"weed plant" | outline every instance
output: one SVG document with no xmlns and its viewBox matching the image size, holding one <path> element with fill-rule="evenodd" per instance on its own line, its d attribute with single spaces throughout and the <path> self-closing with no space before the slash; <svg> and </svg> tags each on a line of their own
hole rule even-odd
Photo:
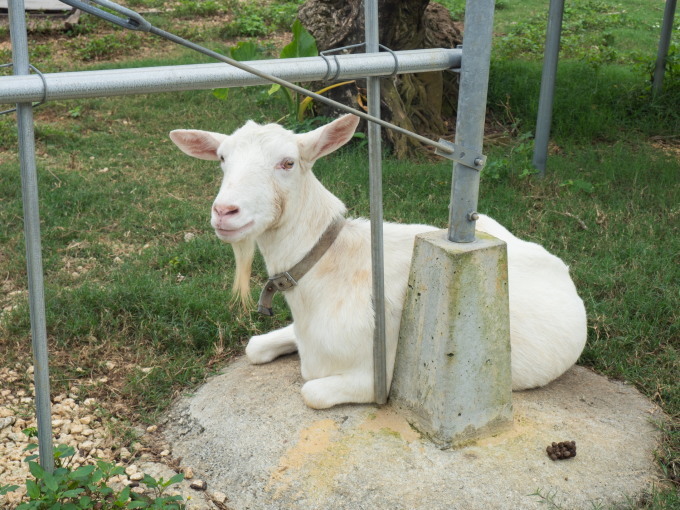
<svg viewBox="0 0 680 510">
<path fill-rule="evenodd" d="M 34 454 L 28 455 L 25 459 L 32 477 L 26 480 L 26 491 L 29 501 L 19 504 L 15 510 L 89 510 L 94 508 L 99 510 L 130 509 L 148 509 L 181 510 L 186 508 L 181 495 L 170 496 L 165 494 L 168 488 L 184 479 L 184 474 L 180 473 L 167 480 L 161 478 L 157 480 L 146 473 L 141 481 L 146 489 L 146 493 L 133 492 L 129 485 L 118 491 L 111 487 L 113 478 L 124 473 L 124 467 L 100 460 L 93 464 L 72 467 L 72 463 L 77 451 L 72 447 L 58 444 L 53 451 L 55 469 L 51 472 L 44 470 L 37 460 L 39 456 Z M 0 485 L 0 496 L 18 489 L 17 485 Z M 23 433 L 30 437 L 37 437 L 37 429 L 25 429 Z M 33 442 L 26 447 L 27 453 L 36 450 L 39 446 Z"/>
<path fill-rule="evenodd" d="M 220 33 L 224 37 L 239 37 L 244 36 L 259 37 L 265 36 L 277 30 L 288 30 L 296 17 L 298 7 L 302 2 L 298 0 L 290 0 L 279 2 L 235 2 L 232 9 L 233 15 L 232 22 L 224 26 Z"/>
</svg>

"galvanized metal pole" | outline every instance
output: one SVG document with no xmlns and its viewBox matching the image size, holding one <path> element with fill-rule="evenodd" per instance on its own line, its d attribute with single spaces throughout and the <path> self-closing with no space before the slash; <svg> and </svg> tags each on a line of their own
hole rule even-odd
<svg viewBox="0 0 680 510">
<path fill-rule="evenodd" d="M 660 93 L 662 89 L 666 63 L 670 45 L 674 16 L 677 5 L 677 0 L 666 0 L 661 32 L 653 78 L 653 93 L 656 94 Z"/>
<path fill-rule="evenodd" d="M 52 472 L 54 468 L 51 419 L 49 376 L 41 247 L 38 200 L 38 195 L 32 103 L 17 103 L 17 116 L 21 173 L 26 250 L 32 342 L 34 361 L 34 374 L 40 462 L 45 470 Z M 24 0 L 9 0 L 9 14 L 13 61 L 13 70 L 15 75 L 23 75 L 30 74 L 24 4 Z"/>
<path fill-rule="evenodd" d="M 493 23 L 494 0 L 467 0 L 465 15 L 465 31 L 463 45 L 463 54 L 460 77 L 458 106 L 456 126 L 456 143 L 468 149 L 481 153 L 482 149 L 486 108 Z M 451 195 L 448 237 L 450 241 L 462 243 L 475 241 L 475 229 L 480 173 L 479 169 L 456 162 L 453 166 L 453 178 Z"/>
<path fill-rule="evenodd" d="M 385 311 L 384 288 L 383 218 L 382 199 L 382 173 L 381 126 L 370 121 L 367 126 L 368 132 L 369 164 L 370 217 L 371 223 L 372 269 L 373 291 L 373 303 L 375 318 L 375 324 L 373 354 L 374 368 L 374 395 L 376 404 L 384 404 L 387 400 Z M 364 0 L 366 53 L 379 53 L 379 36 L 377 0 Z M 367 77 L 367 88 L 368 114 L 374 117 L 380 117 L 380 79 L 376 77 Z"/>
<path fill-rule="evenodd" d="M 533 166 L 538 169 L 541 177 L 545 175 L 551 126 L 553 101 L 559 52 L 564 6 L 564 0 L 551 0 L 549 9 L 541 84 L 534 145 Z"/>
<path fill-rule="evenodd" d="M 269 80 L 223 63 L 199 64 L 53 73 L 44 73 L 42 78 L 36 74 L 23 76 L 0 76 L 0 103 L 5 104 L 43 100 L 46 83 L 48 101 L 183 91 L 188 90 L 206 90 L 222 87 L 240 87 L 271 84 Z M 244 62 L 249 67 L 258 70 L 260 75 L 273 75 L 281 79 L 298 82 L 320 81 L 331 75 L 338 80 L 347 80 L 372 76 L 384 76 L 393 73 L 395 66 L 395 55 L 398 59 L 398 69 L 401 74 L 459 69 L 461 61 L 462 49 L 433 49 L 397 51 L 393 54 L 386 52 L 367 54 L 360 53 L 334 56 L 333 58 L 311 57 Z"/>
</svg>

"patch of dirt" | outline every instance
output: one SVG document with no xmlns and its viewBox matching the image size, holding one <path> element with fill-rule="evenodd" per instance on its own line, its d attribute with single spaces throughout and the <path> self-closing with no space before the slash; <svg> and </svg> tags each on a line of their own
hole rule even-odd
<svg viewBox="0 0 680 510">
<path fill-rule="evenodd" d="M 16 308 L 20 302 L 24 300 L 28 293 L 27 289 L 18 287 L 14 281 L 7 279 L 0 284 L 0 320 L 2 320 L 3 314 L 10 312 Z"/>
<path fill-rule="evenodd" d="M 132 59 L 161 58 L 170 56 L 181 51 L 180 46 L 155 35 L 123 30 L 113 26 L 99 26 L 92 32 L 80 35 L 69 35 L 65 16 L 52 16 L 48 17 L 32 15 L 28 19 L 27 27 L 29 34 L 32 64 L 40 69 L 43 65 L 49 72 L 73 70 L 74 63 L 80 62 L 84 64 L 99 62 L 109 62 L 113 63 L 128 62 Z M 235 20 L 233 14 L 228 12 L 206 17 L 180 17 L 161 24 L 160 28 L 194 42 L 201 43 L 205 33 L 215 33 Z M 109 46 L 105 55 L 84 60 L 80 53 L 88 42 L 111 35 L 120 42 L 120 48 L 115 50 Z M 286 33 L 273 33 L 263 37 L 258 37 L 258 42 L 268 46 L 277 52 L 292 40 L 292 34 Z M 8 34 L 5 40 L 0 40 L 0 55 L 11 55 L 11 44 Z M 235 37 L 223 36 L 224 49 L 235 45 L 247 37 Z M 8 28 L 8 16 L 0 16 L 0 28 Z M 135 37 L 137 47 L 131 47 L 124 41 L 130 36 Z M 160 12 L 159 10 L 137 11 L 144 15 Z"/>
<path fill-rule="evenodd" d="M 670 156 L 674 156 L 680 159 L 680 136 L 671 136 L 665 137 L 659 136 L 657 137 L 651 137 L 651 145 L 655 148 L 659 149 Z"/>
<path fill-rule="evenodd" d="M 62 270 L 70 274 L 73 278 L 77 278 L 93 269 L 97 265 L 97 261 L 94 257 L 82 258 L 68 256 L 64 256 L 62 259 L 63 268 Z"/>
</svg>

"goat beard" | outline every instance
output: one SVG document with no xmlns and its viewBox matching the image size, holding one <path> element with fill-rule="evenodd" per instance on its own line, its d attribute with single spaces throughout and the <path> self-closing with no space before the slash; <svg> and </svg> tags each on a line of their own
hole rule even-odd
<svg viewBox="0 0 680 510">
<path fill-rule="evenodd" d="M 255 305 L 250 293 L 250 279 L 255 250 L 255 242 L 251 239 L 246 239 L 232 244 L 232 248 L 234 252 L 236 266 L 232 290 L 234 294 L 234 301 L 239 302 L 244 309 L 248 309 Z"/>
</svg>

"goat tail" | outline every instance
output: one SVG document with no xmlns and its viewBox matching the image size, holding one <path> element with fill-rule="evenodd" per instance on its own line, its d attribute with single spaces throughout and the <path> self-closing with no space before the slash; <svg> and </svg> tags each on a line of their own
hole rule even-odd
<svg viewBox="0 0 680 510">
<path fill-rule="evenodd" d="M 233 285 L 232 290 L 234 294 L 234 301 L 240 301 L 241 306 L 245 309 L 253 308 L 254 302 L 250 294 L 250 279 L 255 250 L 255 240 L 247 239 L 242 241 L 231 244 L 234 252 L 236 265 Z"/>
</svg>

